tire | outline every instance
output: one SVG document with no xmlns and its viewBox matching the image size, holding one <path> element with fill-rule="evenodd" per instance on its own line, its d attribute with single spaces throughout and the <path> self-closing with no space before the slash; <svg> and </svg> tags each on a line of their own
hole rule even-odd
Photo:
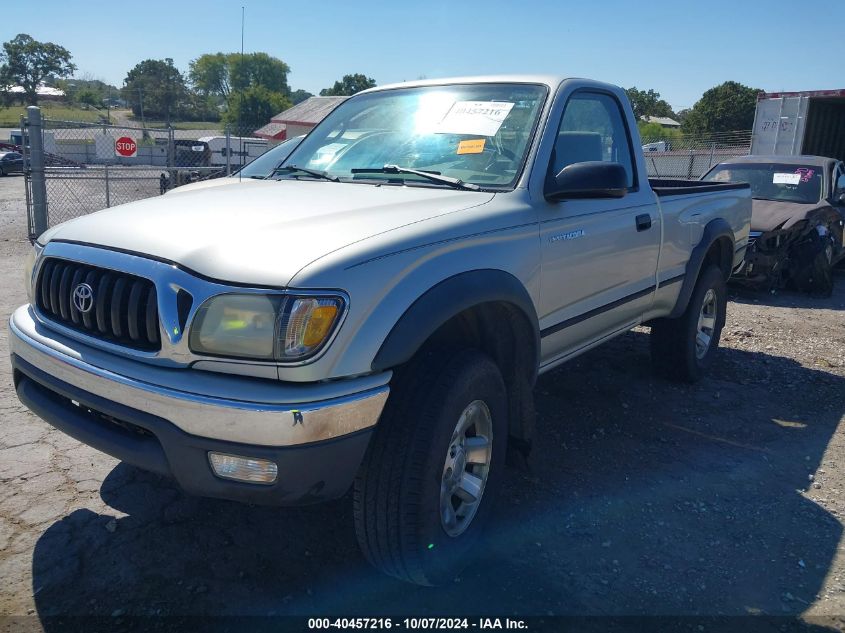
<svg viewBox="0 0 845 633">
<path fill-rule="evenodd" d="M 721 332 L 725 322 L 727 297 L 725 280 L 722 272 L 717 266 L 709 266 L 700 274 L 685 312 L 676 319 L 659 319 L 652 323 L 650 341 L 652 364 L 657 374 L 669 379 L 684 382 L 696 382 L 702 377 L 711 364 L 719 343 Z M 707 319 L 711 319 L 712 327 L 707 327 Z"/>
<path fill-rule="evenodd" d="M 795 276 L 795 284 L 798 289 L 811 294 L 822 297 L 831 297 L 833 290 L 833 261 L 834 247 L 832 237 L 828 235 L 822 236 L 815 234 L 805 247 L 812 252 L 804 257 L 810 260 L 806 266 L 801 267 Z"/>
<path fill-rule="evenodd" d="M 5 169 L 5 167 L 0 166 L 0 176 L 4 177 L 8 175 Z"/>
<path fill-rule="evenodd" d="M 490 517 L 501 481 L 507 450 L 507 407 L 504 382 L 496 364 L 482 352 L 466 349 L 447 356 L 430 352 L 421 354 L 398 372 L 389 399 L 354 484 L 353 502 L 355 529 L 359 544 L 368 561 L 375 567 L 396 578 L 422 585 L 436 585 L 451 581 L 463 567 Z M 470 475 L 483 482 L 485 467 L 487 475 L 473 510 L 449 491 L 457 479 Z M 476 463 L 463 462 L 467 455 L 463 452 L 486 425 L 491 440 L 488 446 L 476 448 Z M 455 441 L 456 426 L 465 414 L 474 421 L 463 442 Z M 446 499 L 455 517 L 450 517 L 441 502 Z"/>
</svg>

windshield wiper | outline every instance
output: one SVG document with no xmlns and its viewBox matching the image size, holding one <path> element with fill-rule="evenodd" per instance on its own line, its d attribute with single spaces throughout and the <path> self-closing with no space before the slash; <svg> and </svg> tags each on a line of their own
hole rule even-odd
<svg viewBox="0 0 845 633">
<path fill-rule="evenodd" d="M 285 165 L 274 168 L 270 175 L 271 176 L 275 175 L 280 172 L 300 172 L 318 178 L 328 180 L 334 182 L 339 182 L 339 178 L 335 176 L 331 176 L 327 172 L 323 171 L 306 168 L 294 165 Z"/>
<path fill-rule="evenodd" d="M 443 184 L 456 188 L 477 191 L 481 188 L 474 184 L 465 182 L 459 179 L 441 175 L 439 172 L 425 171 L 389 164 L 379 168 L 358 168 L 350 170 L 352 174 L 380 173 L 389 174 L 408 174 L 415 175 L 436 183 Z"/>
</svg>

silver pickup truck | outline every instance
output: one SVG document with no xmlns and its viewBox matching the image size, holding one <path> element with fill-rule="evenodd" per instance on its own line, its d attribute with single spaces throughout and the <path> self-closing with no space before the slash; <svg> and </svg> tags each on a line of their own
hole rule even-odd
<svg viewBox="0 0 845 633">
<path fill-rule="evenodd" d="M 639 324 L 651 325 L 654 366 L 669 379 L 697 380 L 713 361 L 726 311 L 725 281 L 744 256 L 752 213 L 749 187 L 743 184 L 648 180 L 632 110 L 621 88 L 591 81 L 542 76 L 512 76 L 408 83 L 364 91 L 339 106 L 305 138 L 271 179 L 244 181 L 123 205 L 57 226 L 38 237 L 26 274 L 30 301 L 11 317 L 11 355 L 17 394 L 31 410 L 62 431 L 129 464 L 171 477 L 188 493 L 265 504 L 305 504 L 352 494 L 356 534 L 369 562 L 391 575 L 424 585 L 451 579 L 490 516 L 507 455 L 527 455 L 533 440 L 532 390 L 538 375 Z"/>
</svg>

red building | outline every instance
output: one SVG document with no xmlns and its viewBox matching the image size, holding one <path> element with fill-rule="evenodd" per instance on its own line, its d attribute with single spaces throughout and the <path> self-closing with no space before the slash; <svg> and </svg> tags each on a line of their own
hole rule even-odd
<svg viewBox="0 0 845 633">
<path fill-rule="evenodd" d="M 255 136 L 266 139 L 272 144 L 306 134 L 342 102 L 348 98 L 344 96 L 314 96 L 274 116 L 269 123 L 254 132 Z"/>
</svg>

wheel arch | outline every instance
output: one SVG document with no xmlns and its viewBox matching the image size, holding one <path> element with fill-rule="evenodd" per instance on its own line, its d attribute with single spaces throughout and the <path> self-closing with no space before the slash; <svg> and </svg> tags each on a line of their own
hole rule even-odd
<svg viewBox="0 0 845 633">
<path fill-rule="evenodd" d="M 724 218 L 715 218 L 706 224 L 700 241 L 692 250 L 686 269 L 682 287 L 674 308 L 668 318 L 676 318 L 683 314 L 686 309 L 702 270 L 711 264 L 718 265 L 726 281 L 732 272 L 735 241 L 733 229 Z"/>
<path fill-rule="evenodd" d="M 537 377 L 540 349 L 539 323 L 533 301 L 523 284 L 512 274 L 500 270 L 484 269 L 457 274 L 435 285 L 422 295 L 405 311 L 384 340 L 372 363 L 372 370 L 379 371 L 397 368 L 411 360 L 418 352 L 429 346 L 448 349 L 455 346 L 473 347 L 489 355 L 500 368 L 508 391 L 509 435 L 514 439 L 513 447 L 524 454 L 529 451 L 533 434 L 534 418 L 532 390 Z"/>
</svg>

